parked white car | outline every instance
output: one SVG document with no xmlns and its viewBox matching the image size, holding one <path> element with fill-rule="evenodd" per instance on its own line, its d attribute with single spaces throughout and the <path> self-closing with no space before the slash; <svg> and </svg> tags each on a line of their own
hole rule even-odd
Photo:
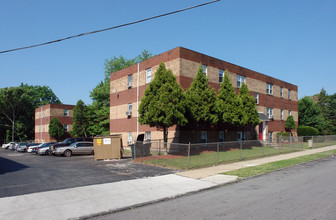
<svg viewBox="0 0 336 220">
<path fill-rule="evenodd" d="M 44 143 L 36 149 L 39 149 L 36 152 L 36 154 L 45 155 L 52 155 L 53 151 L 52 153 L 51 146 L 54 144 L 58 142 L 46 142 L 48 143 Z"/>
<path fill-rule="evenodd" d="M 20 142 L 19 144 L 18 142 L 16 149 L 15 150 L 19 152 L 26 152 L 27 150 L 27 145 L 29 145 L 25 142 Z"/>
<path fill-rule="evenodd" d="M 8 148 L 11 144 L 15 144 L 15 142 L 9 142 L 11 143 L 4 144 L 3 143 L 2 148 L 7 149 L 8 149 Z"/>
<path fill-rule="evenodd" d="M 67 157 L 69 157 L 74 154 L 94 154 L 94 151 L 93 142 L 75 142 L 69 146 L 59 147 L 55 149 L 53 153 L 56 155 L 63 155 Z"/>
</svg>

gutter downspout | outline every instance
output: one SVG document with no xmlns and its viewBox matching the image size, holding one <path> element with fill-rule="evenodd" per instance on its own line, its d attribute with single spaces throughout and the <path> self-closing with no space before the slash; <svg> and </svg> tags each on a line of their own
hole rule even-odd
<svg viewBox="0 0 336 220">
<path fill-rule="evenodd" d="M 140 63 L 138 63 L 137 79 L 137 138 L 139 134 L 139 111 L 138 113 L 139 107 L 139 77 L 140 79 L 139 73 Z"/>
</svg>

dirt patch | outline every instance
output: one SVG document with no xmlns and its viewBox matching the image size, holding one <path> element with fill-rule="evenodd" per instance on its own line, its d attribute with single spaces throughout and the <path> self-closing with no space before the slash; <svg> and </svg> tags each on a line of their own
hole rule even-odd
<svg viewBox="0 0 336 220">
<path fill-rule="evenodd" d="M 156 160 L 156 158 L 159 159 L 172 159 L 183 158 L 186 156 L 177 155 L 173 155 L 169 154 L 167 155 L 158 155 L 157 157 L 155 156 L 144 157 L 135 159 L 136 162 L 143 162 L 149 160 Z"/>
</svg>

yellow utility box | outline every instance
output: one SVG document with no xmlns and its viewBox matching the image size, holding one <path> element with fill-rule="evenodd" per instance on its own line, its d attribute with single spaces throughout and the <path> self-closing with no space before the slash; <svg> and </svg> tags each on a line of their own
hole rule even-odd
<svg viewBox="0 0 336 220">
<path fill-rule="evenodd" d="M 116 134 L 118 135 L 110 135 L 98 136 L 94 137 L 94 154 L 95 160 L 110 159 L 121 159 L 123 153 L 122 138 L 121 134 Z"/>
</svg>

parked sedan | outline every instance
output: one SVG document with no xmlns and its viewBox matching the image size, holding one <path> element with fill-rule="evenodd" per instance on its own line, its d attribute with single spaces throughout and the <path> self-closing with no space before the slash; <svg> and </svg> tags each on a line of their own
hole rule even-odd
<svg viewBox="0 0 336 220">
<path fill-rule="evenodd" d="M 6 149 L 12 150 L 13 150 L 13 149 L 16 144 L 15 142 L 11 142 L 8 148 Z"/>
<path fill-rule="evenodd" d="M 27 151 L 27 147 L 28 143 L 24 142 L 21 142 L 17 144 L 16 151 L 21 152 L 26 152 Z"/>
<path fill-rule="evenodd" d="M 27 148 L 27 152 L 30 153 L 32 153 L 34 148 L 38 147 L 39 146 L 43 144 L 39 143 L 31 143 L 33 144 L 28 144 Z"/>
<path fill-rule="evenodd" d="M 8 149 L 8 148 L 11 144 L 15 144 L 15 142 L 9 142 L 11 143 L 4 144 L 3 143 L 2 148 L 7 149 Z"/>
<path fill-rule="evenodd" d="M 44 143 L 40 146 L 36 148 L 36 154 L 45 155 L 52 155 L 53 152 L 52 151 L 50 147 L 54 144 L 58 142 L 46 142 L 48 143 Z M 35 151 L 35 148 L 34 149 Z"/>
<path fill-rule="evenodd" d="M 67 157 L 69 157 L 74 154 L 94 154 L 94 151 L 93 142 L 75 142 L 69 146 L 59 147 L 54 150 L 54 154 L 57 155 L 63 155 Z"/>
</svg>

